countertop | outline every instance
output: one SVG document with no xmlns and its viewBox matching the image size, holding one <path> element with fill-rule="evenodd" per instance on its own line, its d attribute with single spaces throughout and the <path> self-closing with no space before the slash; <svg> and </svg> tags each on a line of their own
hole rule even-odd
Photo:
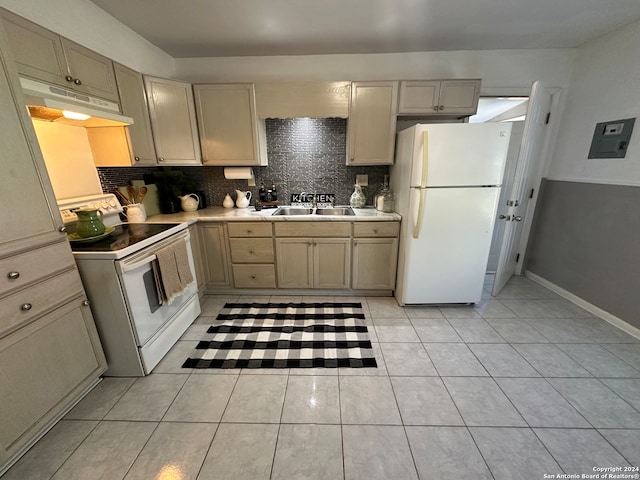
<svg viewBox="0 0 640 480">
<path fill-rule="evenodd" d="M 198 222 L 229 221 L 269 221 L 273 222 L 288 221 L 316 221 L 329 222 L 374 221 L 401 221 L 401 216 L 396 213 L 385 213 L 378 211 L 373 207 L 354 209 L 355 215 L 338 216 L 309 214 L 310 215 L 273 215 L 276 209 L 264 209 L 258 212 L 253 206 L 246 208 L 237 208 L 211 207 L 191 212 L 183 212 L 172 214 L 160 214 L 148 217 L 147 222 L 186 222 L 190 224 Z"/>
</svg>

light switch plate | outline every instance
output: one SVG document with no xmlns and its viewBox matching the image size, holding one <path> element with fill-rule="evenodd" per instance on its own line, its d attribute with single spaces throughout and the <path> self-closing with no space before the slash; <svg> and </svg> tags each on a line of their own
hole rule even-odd
<svg viewBox="0 0 640 480">
<path fill-rule="evenodd" d="M 357 174 L 356 177 L 356 184 L 362 186 L 368 186 L 368 175 L 366 174 Z"/>
</svg>

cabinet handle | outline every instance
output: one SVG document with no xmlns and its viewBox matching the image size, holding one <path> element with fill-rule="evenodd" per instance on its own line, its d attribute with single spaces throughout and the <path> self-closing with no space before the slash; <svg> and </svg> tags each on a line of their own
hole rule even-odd
<svg viewBox="0 0 640 480">
<path fill-rule="evenodd" d="M 28 303 L 23 303 L 25 304 L 22 304 L 20 308 L 21 308 L 22 311 L 28 311 L 32 309 L 32 304 Z"/>
<path fill-rule="evenodd" d="M 82 83 L 80 79 L 74 79 L 73 83 L 76 85 L 81 85 Z"/>
<path fill-rule="evenodd" d="M 66 226 L 62 226 L 58 228 L 58 231 L 62 233 L 66 233 L 67 231 L 67 230 Z"/>
<path fill-rule="evenodd" d="M 140 157 L 136 156 L 135 158 L 134 156 L 134 160 L 137 162 L 141 161 L 140 160 Z"/>
<path fill-rule="evenodd" d="M 439 108 L 440 111 L 444 110 L 445 107 L 442 105 L 440 105 Z"/>
<path fill-rule="evenodd" d="M 86 307 L 90 305 L 90 304 L 89 300 L 85 299 L 84 301 L 83 299 L 82 306 L 85 306 Z"/>
<path fill-rule="evenodd" d="M 73 77 L 69 75 L 67 75 L 66 77 L 65 75 L 65 80 L 68 82 L 73 82 Z"/>
<path fill-rule="evenodd" d="M 7 274 L 7 278 L 11 280 L 14 280 L 20 277 L 20 273 L 16 271 L 12 271 Z"/>
<path fill-rule="evenodd" d="M 157 159 L 161 162 L 164 162 L 165 158 L 164 160 L 164 157 L 159 157 L 159 159 Z"/>
</svg>

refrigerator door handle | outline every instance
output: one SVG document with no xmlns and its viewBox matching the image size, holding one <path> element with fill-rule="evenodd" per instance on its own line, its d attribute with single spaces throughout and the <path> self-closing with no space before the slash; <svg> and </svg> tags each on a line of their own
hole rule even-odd
<svg viewBox="0 0 640 480">
<path fill-rule="evenodd" d="M 428 131 L 422 132 L 423 140 L 423 148 L 422 163 L 420 184 L 420 188 L 424 189 L 427 185 L 428 163 L 428 154 L 429 148 Z"/>
<path fill-rule="evenodd" d="M 420 233 L 422 221 L 424 213 L 424 207 L 426 190 L 422 187 L 419 191 L 419 203 L 417 211 L 417 217 L 415 220 L 414 225 L 413 238 L 418 239 Z"/>
</svg>

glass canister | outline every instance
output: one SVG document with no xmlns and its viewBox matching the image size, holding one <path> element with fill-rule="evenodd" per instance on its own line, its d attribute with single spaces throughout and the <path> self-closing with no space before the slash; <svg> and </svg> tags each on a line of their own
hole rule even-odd
<svg viewBox="0 0 640 480">
<path fill-rule="evenodd" d="M 390 213 L 394 212 L 395 196 L 389 189 L 387 186 L 384 186 L 376 196 L 374 204 L 377 210 L 386 213 Z"/>
</svg>

